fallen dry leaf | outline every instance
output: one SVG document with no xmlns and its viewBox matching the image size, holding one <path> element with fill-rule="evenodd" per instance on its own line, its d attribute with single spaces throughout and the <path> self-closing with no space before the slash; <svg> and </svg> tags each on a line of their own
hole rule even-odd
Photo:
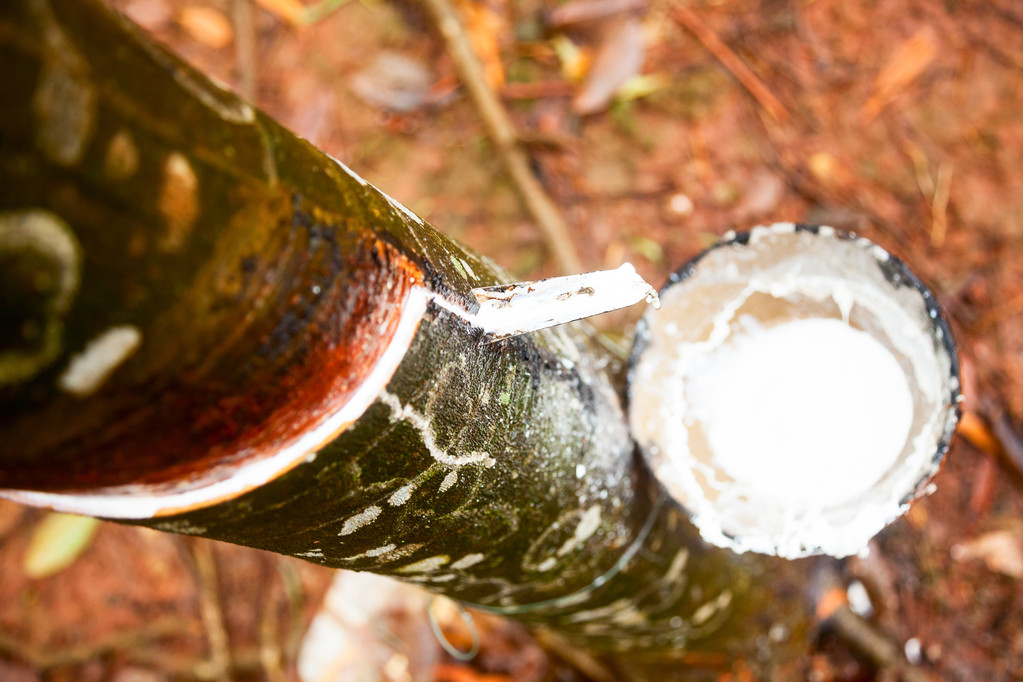
<svg viewBox="0 0 1023 682">
<path fill-rule="evenodd" d="M 1001 453 L 1002 449 L 997 439 L 985 421 L 974 410 L 968 409 L 963 412 L 958 428 L 958 433 L 975 447 L 992 456 L 997 457 Z"/>
<path fill-rule="evenodd" d="M 924 72 L 933 60 L 937 52 L 938 42 L 933 29 L 929 27 L 923 27 L 911 37 L 902 43 L 875 80 L 875 92 L 864 106 L 861 115 L 864 122 L 868 122 L 877 116 L 885 106 Z"/>
<path fill-rule="evenodd" d="M 922 531 L 927 525 L 929 515 L 925 504 L 919 503 L 911 506 L 905 517 L 911 527 L 918 531 Z"/>
<path fill-rule="evenodd" d="M 2 539 L 19 524 L 26 509 L 21 505 L 4 499 L 0 499 L 0 539 Z"/>
<path fill-rule="evenodd" d="M 574 82 L 580 82 L 589 70 L 592 63 L 592 52 L 589 47 L 576 45 L 571 39 L 561 33 L 552 38 L 551 45 L 557 55 L 560 62 L 562 75 L 568 80 Z"/>
<path fill-rule="evenodd" d="M 971 493 L 969 503 L 969 509 L 976 516 L 982 516 L 986 514 L 992 503 L 999 471 L 998 463 L 996 457 L 983 457 L 977 464 L 971 485 Z"/>
<path fill-rule="evenodd" d="M 473 0 L 463 0 L 457 3 L 464 22 L 466 31 L 475 52 L 483 66 L 488 83 L 496 90 L 500 90 L 505 84 L 505 73 L 500 51 L 501 36 L 506 32 L 506 26 L 500 15 L 484 3 Z"/>
<path fill-rule="evenodd" d="M 592 64 L 583 85 L 573 101 L 573 109 L 576 113 L 584 115 L 605 110 L 612 98 L 628 81 L 639 73 L 644 61 L 645 53 L 645 38 L 641 22 L 635 17 L 630 16 L 608 25 L 603 33 Z"/>
<path fill-rule="evenodd" d="M 549 29 L 562 29 L 595 21 L 601 21 L 631 12 L 645 12 L 649 5 L 648 0 L 569 0 L 552 8 L 547 15 L 546 24 Z"/>
<path fill-rule="evenodd" d="M 320 608 L 304 636 L 297 664 L 298 677 L 303 682 L 362 682 L 366 680 L 419 680 L 432 679 L 430 672 L 441 657 L 441 647 L 430 627 L 425 608 L 425 593 L 419 588 L 369 573 L 338 572 Z"/>
<path fill-rule="evenodd" d="M 735 209 L 736 219 L 741 222 L 757 217 L 769 215 L 776 208 L 783 198 L 786 188 L 784 178 L 766 169 L 761 169 L 754 171 L 743 190 L 743 197 Z"/>
<path fill-rule="evenodd" d="M 401 54 L 390 52 L 381 52 L 370 64 L 352 77 L 349 83 L 354 94 L 367 103 L 380 108 L 400 113 L 410 112 L 419 108 L 426 103 L 432 80 L 429 70 L 419 62 Z"/>
<path fill-rule="evenodd" d="M 819 152 L 812 155 L 806 164 L 814 178 L 819 182 L 827 187 L 840 189 L 856 186 L 856 180 L 843 163 L 834 156 L 827 152 Z"/>
<path fill-rule="evenodd" d="M 447 663 L 443 663 L 435 666 L 433 672 L 433 679 L 437 682 L 513 682 L 508 675 L 480 673 L 467 666 Z"/>
<path fill-rule="evenodd" d="M 1006 530 L 998 530 L 987 533 L 976 538 L 953 546 L 951 552 L 953 559 L 960 561 L 975 559 L 982 560 L 989 570 L 1017 579 L 1023 578 L 1023 533 Z"/>
<path fill-rule="evenodd" d="M 658 74 L 637 74 L 628 79 L 619 89 L 616 94 L 620 101 L 631 101 L 646 97 L 667 87 L 671 84 L 671 79 L 668 75 L 662 73 Z"/>
<path fill-rule="evenodd" d="M 162 29 L 173 20 L 173 8 L 167 0 L 130 0 L 123 8 L 123 12 L 133 21 L 149 31 L 155 32 Z"/>
<path fill-rule="evenodd" d="M 304 12 L 304 6 L 297 0 L 254 0 L 256 4 L 277 17 L 294 26 L 301 25 Z"/>
<path fill-rule="evenodd" d="M 95 518 L 59 513 L 50 513 L 40 521 L 34 530 L 23 560 L 24 571 L 30 578 L 39 579 L 53 575 L 69 567 L 90 544 L 101 522 Z"/>
<path fill-rule="evenodd" d="M 197 41 L 214 49 L 221 49 L 231 44 L 234 34 L 231 23 L 223 13 L 211 7 L 193 5 L 184 7 L 181 11 L 179 18 L 180 25 Z"/>
<path fill-rule="evenodd" d="M 824 592 L 817 602 L 815 610 L 815 616 L 820 620 L 825 620 L 831 617 L 837 609 L 848 605 L 848 597 L 845 589 L 841 587 L 833 587 Z"/>
</svg>

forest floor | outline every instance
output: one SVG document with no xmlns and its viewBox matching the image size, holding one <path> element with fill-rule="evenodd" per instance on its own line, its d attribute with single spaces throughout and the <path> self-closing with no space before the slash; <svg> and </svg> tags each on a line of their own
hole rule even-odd
<svg viewBox="0 0 1023 682">
<path fill-rule="evenodd" d="M 874 613 L 867 620 L 915 673 L 937 680 L 1023 680 L 1023 115 L 1023 6 L 1013 0 L 710 0 L 678 5 L 665 0 L 574 0 L 558 6 L 537 0 L 463 0 L 459 5 L 490 78 L 529 151 L 534 170 L 566 219 L 577 257 L 586 269 L 611 268 L 627 261 L 654 284 L 728 230 L 781 221 L 812 222 L 856 231 L 903 258 L 932 287 L 954 325 L 964 367 L 965 420 L 930 495 L 873 542 L 869 555 L 844 562 L 842 578 L 865 587 Z M 308 26 L 288 24 L 286 0 L 118 0 L 113 4 L 203 71 L 249 95 L 256 104 L 434 224 L 525 279 L 566 273 L 519 199 L 473 103 L 460 89 L 453 60 L 417 2 L 352 1 Z M 26 576 L 25 557 L 47 514 L 0 501 L 0 681 L 213 679 L 294 680 L 301 639 L 332 579 L 324 568 L 251 550 L 103 523 L 69 568 L 41 580 Z M 401 622 L 377 637 L 392 654 L 376 672 L 380 680 L 419 679 L 426 660 L 426 679 L 486 682 L 590 679 L 516 625 L 477 615 L 482 654 L 465 664 L 441 652 L 435 639 L 400 635 Z M 907 668 L 877 663 L 838 637 L 823 634 L 802 668 L 811 680 L 896 680 Z M 597 323 L 627 335 L 637 313 L 612 314 Z M 466 639 L 450 613 L 441 619 L 454 643 Z M 420 600 L 395 620 L 425 622 Z"/>
</svg>

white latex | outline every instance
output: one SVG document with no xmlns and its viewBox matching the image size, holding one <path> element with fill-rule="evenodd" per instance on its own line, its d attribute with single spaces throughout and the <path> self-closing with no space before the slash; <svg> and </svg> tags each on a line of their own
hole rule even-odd
<svg viewBox="0 0 1023 682">
<path fill-rule="evenodd" d="M 647 313 L 641 353 L 630 377 L 630 423 L 656 478 L 687 511 L 706 542 L 738 552 L 752 551 L 792 558 L 824 553 L 841 558 L 861 551 L 873 536 L 908 508 L 907 501 L 924 493 L 941 459 L 935 455 L 954 428 L 957 382 L 940 327 L 931 324 L 935 314 L 916 288 L 893 280 L 889 254 L 866 240 L 837 238 L 827 227 L 812 235 L 787 223 L 752 229 L 745 244 L 730 244 L 706 253 L 678 284 L 663 290 L 663 311 Z"/>
<path fill-rule="evenodd" d="M 905 446 L 913 416 L 913 402 L 904 372 L 890 352 L 875 339 L 837 319 L 806 319 L 789 321 L 767 329 L 755 326 L 737 335 L 691 366 L 687 381 L 688 425 L 698 419 L 706 430 L 715 465 L 764 499 L 774 499 L 779 507 L 804 508 L 808 505 L 834 505 L 851 499 L 876 483 L 894 464 Z"/>
<path fill-rule="evenodd" d="M 638 275 L 631 264 L 626 263 L 614 270 L 599 271 L 514 284 L 472 289 L 480 309 L 468 319 L 494 339 L 518 335 L 585 318 L 626 307 L 645 299 L 658 308 L 659 303 L 656 291 Z"/>
</svg>

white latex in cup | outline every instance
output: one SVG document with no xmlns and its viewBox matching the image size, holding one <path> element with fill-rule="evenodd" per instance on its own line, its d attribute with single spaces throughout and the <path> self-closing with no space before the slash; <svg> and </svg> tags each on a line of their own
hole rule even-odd
<svg viewBox="0 0 1023 682">
<path fill-rule="evenodd" d="M 705 539 L 717 546 L 793 558 L 815 554 L 845 556 L 860 551 L 874 535 L 906 510 L 911 500 L 928 491 L 929 481 L 939 466 L 958 418 L 958 366 L 950 331 L 932 295 L 902 263 L 869 241 L 828 228 L 779 224 L 730 237 L 676 272 L 660 294 L 662 309 L 649 311 L 637 332 L 629 389 L 631 427 L 654 474 L 687 511 Z"/>
</svg>

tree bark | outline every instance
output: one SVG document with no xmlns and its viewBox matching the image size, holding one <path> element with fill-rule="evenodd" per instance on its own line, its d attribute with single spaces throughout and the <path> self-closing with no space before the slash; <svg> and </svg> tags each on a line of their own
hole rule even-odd
<svg viewBox="0 0 1023 682">
<path fill-rule="evenodd" d="M 470 322 L 477 305 L 470 289 L 508 281 L 491 262 L 447 238 L 347 169 L 149 41 L 136 27 L 92 0 L 17 0 L 0 7 L 0 71 L 7 78 L 0 127 L 0 495 L 30 503 L 266 549 L 329 566 L 391 575 L 492 611 L 551 628 L 590 649 L 645 652 L 684 661 L 688 678 L 745 660 L 758 674 L 788 674 L 811 626 L 810 592 L 802 582 L 816 564 L 734 554 L 705 544 L 679 507 L 665 496 L 637 459 L 621 408 L 622 360 L 584 326 L 559 327 L 490 343 Z"/>
</svg>

